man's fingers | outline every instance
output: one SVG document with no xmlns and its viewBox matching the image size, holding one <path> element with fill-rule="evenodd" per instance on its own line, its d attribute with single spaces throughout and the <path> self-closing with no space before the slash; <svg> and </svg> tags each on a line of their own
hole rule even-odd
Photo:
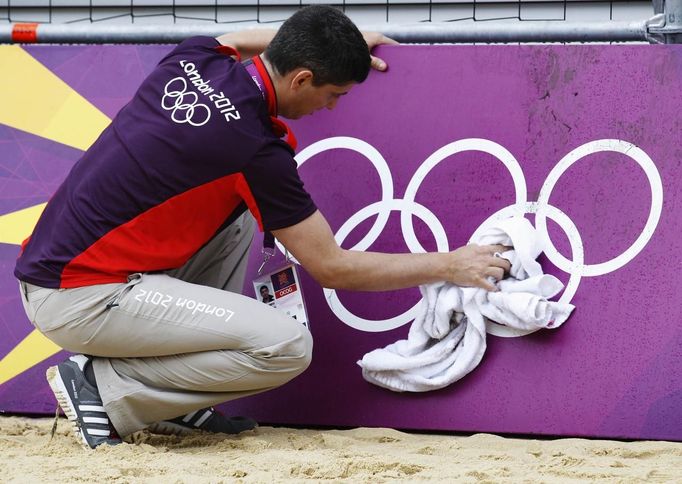
<svg viewBox="0 0 682 484">
<path fill-rule="evenodd" d="M 377 32 L 365 32 L 363 35 L 370 51 L 375 47 L 379 45 L 396 45 L 398 42 Z M 388 67 L 385 61 L 375 56 L 371 55 L 371 67 L 376 70 L 381 71 L 386 71 Z"/>
<path fill-rule="evenodd" d="M 371 58 L 371 67 L 374 69 L 382 72 L 387 70 L 387 64 L 381 59 L 375 56 L 370 56 Z"/>
<path fill-rule="evenodd" d="M 492 266 L 499 268 L 501 268 L 504 272 L 508 272 L 511 268 L 511 263 L 506 259 L 502 257 L 492 257 L 490 262 Z"/>
<path fill-rule="evenodd" d="M 500 280 L 504 278 L 504 275 L 505 271 L 503 268 L 499 267 L 490 267 L 486 270 L 485 274 L 488 276 L 492 277 L 496 280 Z"/>
<path fill-rule="evenodd" d="M 487 246 L 487 249 L 490 250 L 493 254 L 496 253 L 502 253 L 507 251 L 513 249 L 513 247 L 499 244 L 493 244 L 495 245 L 491 245 Z"/>
<path fill-rule="evenodd" d="M 486 279 L 485 278 L 481 278 L 478 283 L 477 286 L 490 292 L 497 292 L 498 288 L 492 283 Z"/>
</svg>

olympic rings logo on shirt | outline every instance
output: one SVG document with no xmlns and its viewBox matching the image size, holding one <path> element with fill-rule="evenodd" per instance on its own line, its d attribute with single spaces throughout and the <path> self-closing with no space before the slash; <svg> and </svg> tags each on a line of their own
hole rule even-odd
<svg viewBox="0 0 682 484">
<path fill-rule="evenodd" d="M 187 83 L 185 79 L 181 77 L 177 77 L 170 80 L 164 87 L 164 95 L 161 101 L 161 107 L 167 111 L 172 111 L 171 118 L 174 122 L 181 124 L 186 123 L 197 127 L 202 126 L 210 120 L 211 114 L 209 107 L 204 104 L 197 104 L 198 100 L 198 95 L 192 91 L 187 91 Z M 182 87 L 179 89 L 169 90 L 174 83 L 180 83 Z M 198 122 L 195 118 L 195 113 L 198 118 L 203 120 Z M 190 102 L 186 101 L 188 97 Z"/>
<path fill-rule="evenodd" d="M 399 211 L 402 233 L 408 247 L 413 254 L 426 252 L 415 235 L 412 216 L 420 218 L 432 232 L 439 252 L 450 251 L 446 231 L 436 216 L 429 209 L 415 201 L 416 194 L 425 177 L 438 163 L 455 154 L 468 151 L 486 152 L 501 161 L 511 174 L 515 191 L 515 200 L 511 204 L 488 217 L 474 233 L 472 239 L 499 219 L 535 213 L 535 225 L 544 243 L 546 256 L 557 267 L 571 276 L 559 300 L 566 303 L 572 301 L 582 277 L 593 277 L 613 272 L 631 261 L 649 242 L 658 224 L 662 209 L 663 191 L 661 177 L 653 161 L 643 150 L 626 141 L 615 139 L 602 139 L 589 142 L 573 150 L 561 159 L 550 172 L 542 186 L 537 201 L 528 201 L 525 176 L 519 163 L 506 148 L 490 140 L 475 138 L 463 139 L 447 144 L 428 157 L 417 170 L 408 184 L 403 199 L 394 197 L 392 176 L 388 164 L 379 151 L 365 141 L 350 137 L 333 137 L 310 144 L 295 157 L 299 167 L 319 153 L 334 149 L 348 149 L 364 155 L 376 169 L 381 181 L 381 199 L 355 213 L 339 229 L 335 235 L 336 242 L 341 245 L 354 228 L 370 217 L 377 216 L 367 234 L 350 250 L 367 250 L 383 230 L 392 211 Z M 559 178 L 572 165 L 588 155 L 599 152 L 616 152 L 631 158 L 642 168 L 650 184 L 651 194 L 650 212 L 644 228 L 633 244 L 616 258 L 597 264 L 585 264 L 583 244 L 576 226 L 566 214 L 549 203 L 550 195 Z M 417 315 L 419 303 L 398 316 L 382 320 L 368 320 L 355 315 L 343 306 L 335 290 L 325 288 L 324 293 L 330 309 L 346 325 L 365 332 L 380 332 L 394 329 L 412 321 Z M 557 251 L 548 234 L 546 218 L 553 219 L 567 235 L 572 253 L 572 261 L 566 258 Z M 525 335 L 529 332 L 490 324 L 487 332 L 499 336 L 509 337 Z M 277 242 L 279 249 L 284 253 L 284 248 Z"/>
</svg>

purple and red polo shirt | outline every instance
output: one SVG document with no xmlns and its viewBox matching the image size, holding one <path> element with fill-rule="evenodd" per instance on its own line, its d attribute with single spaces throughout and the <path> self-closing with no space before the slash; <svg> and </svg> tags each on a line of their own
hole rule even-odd
<svg viewBox="0 0 682 484">
<path fill-rule="evenodd" d="M 69 288 L 106 283 L 125 282 L 131 273 L 161 271 L 180 267 L 217 233 L 231 223 L 248 208 L 256 219 L 261 230 L 269 231 L 297 224 L 315 212 L 316 208 L 299 177 L 291 147 L 275 135 L 270 117 L 276 115 L 276 99 L 267 73 L 260 62 L 255 64 L 265 85 L 262 92 L 244 65 L 222 52 L 215 38 L 196 37 L 184 41 L 161 61 L 129 102 L 76 164 L 48 204 L 29 239 L 25 241 L 15 269 L 15 276 L 28 283 L 49 288 Z"/>
</svg>

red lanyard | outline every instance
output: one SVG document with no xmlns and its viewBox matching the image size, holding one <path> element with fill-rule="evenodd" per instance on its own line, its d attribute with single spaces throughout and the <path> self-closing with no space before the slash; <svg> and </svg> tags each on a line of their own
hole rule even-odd
<svg viewBox="0 0 682 484">
<path fill-rule="evenodd" d="M 297 141 L 294 134 L 285 122 L 277 117 L 277 104 L 276 93 L 272 85 L 270 77 L 260 57 L 257 56 L 252 58 L 252 62 L 246 62 L 245 67 L 251 76 L 267 104 L 273 132 L 279 137 L 285 137 L 285 141 L 295 152 L 297 145 Z"/>
</svg>

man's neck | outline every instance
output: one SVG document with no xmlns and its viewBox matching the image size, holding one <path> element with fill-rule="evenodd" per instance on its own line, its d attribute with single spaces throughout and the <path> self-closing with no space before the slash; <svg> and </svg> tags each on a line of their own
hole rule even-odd
<svg viewBox="0 0 682 484">
<path fill-rule="evenodd" d="M 276 77 L 276 71 L 272 65 L 265 55 L 266 54 L 260 54 L 260 56 L 259 56 L 269 75 L 274 84 Z"/>
</svg>

